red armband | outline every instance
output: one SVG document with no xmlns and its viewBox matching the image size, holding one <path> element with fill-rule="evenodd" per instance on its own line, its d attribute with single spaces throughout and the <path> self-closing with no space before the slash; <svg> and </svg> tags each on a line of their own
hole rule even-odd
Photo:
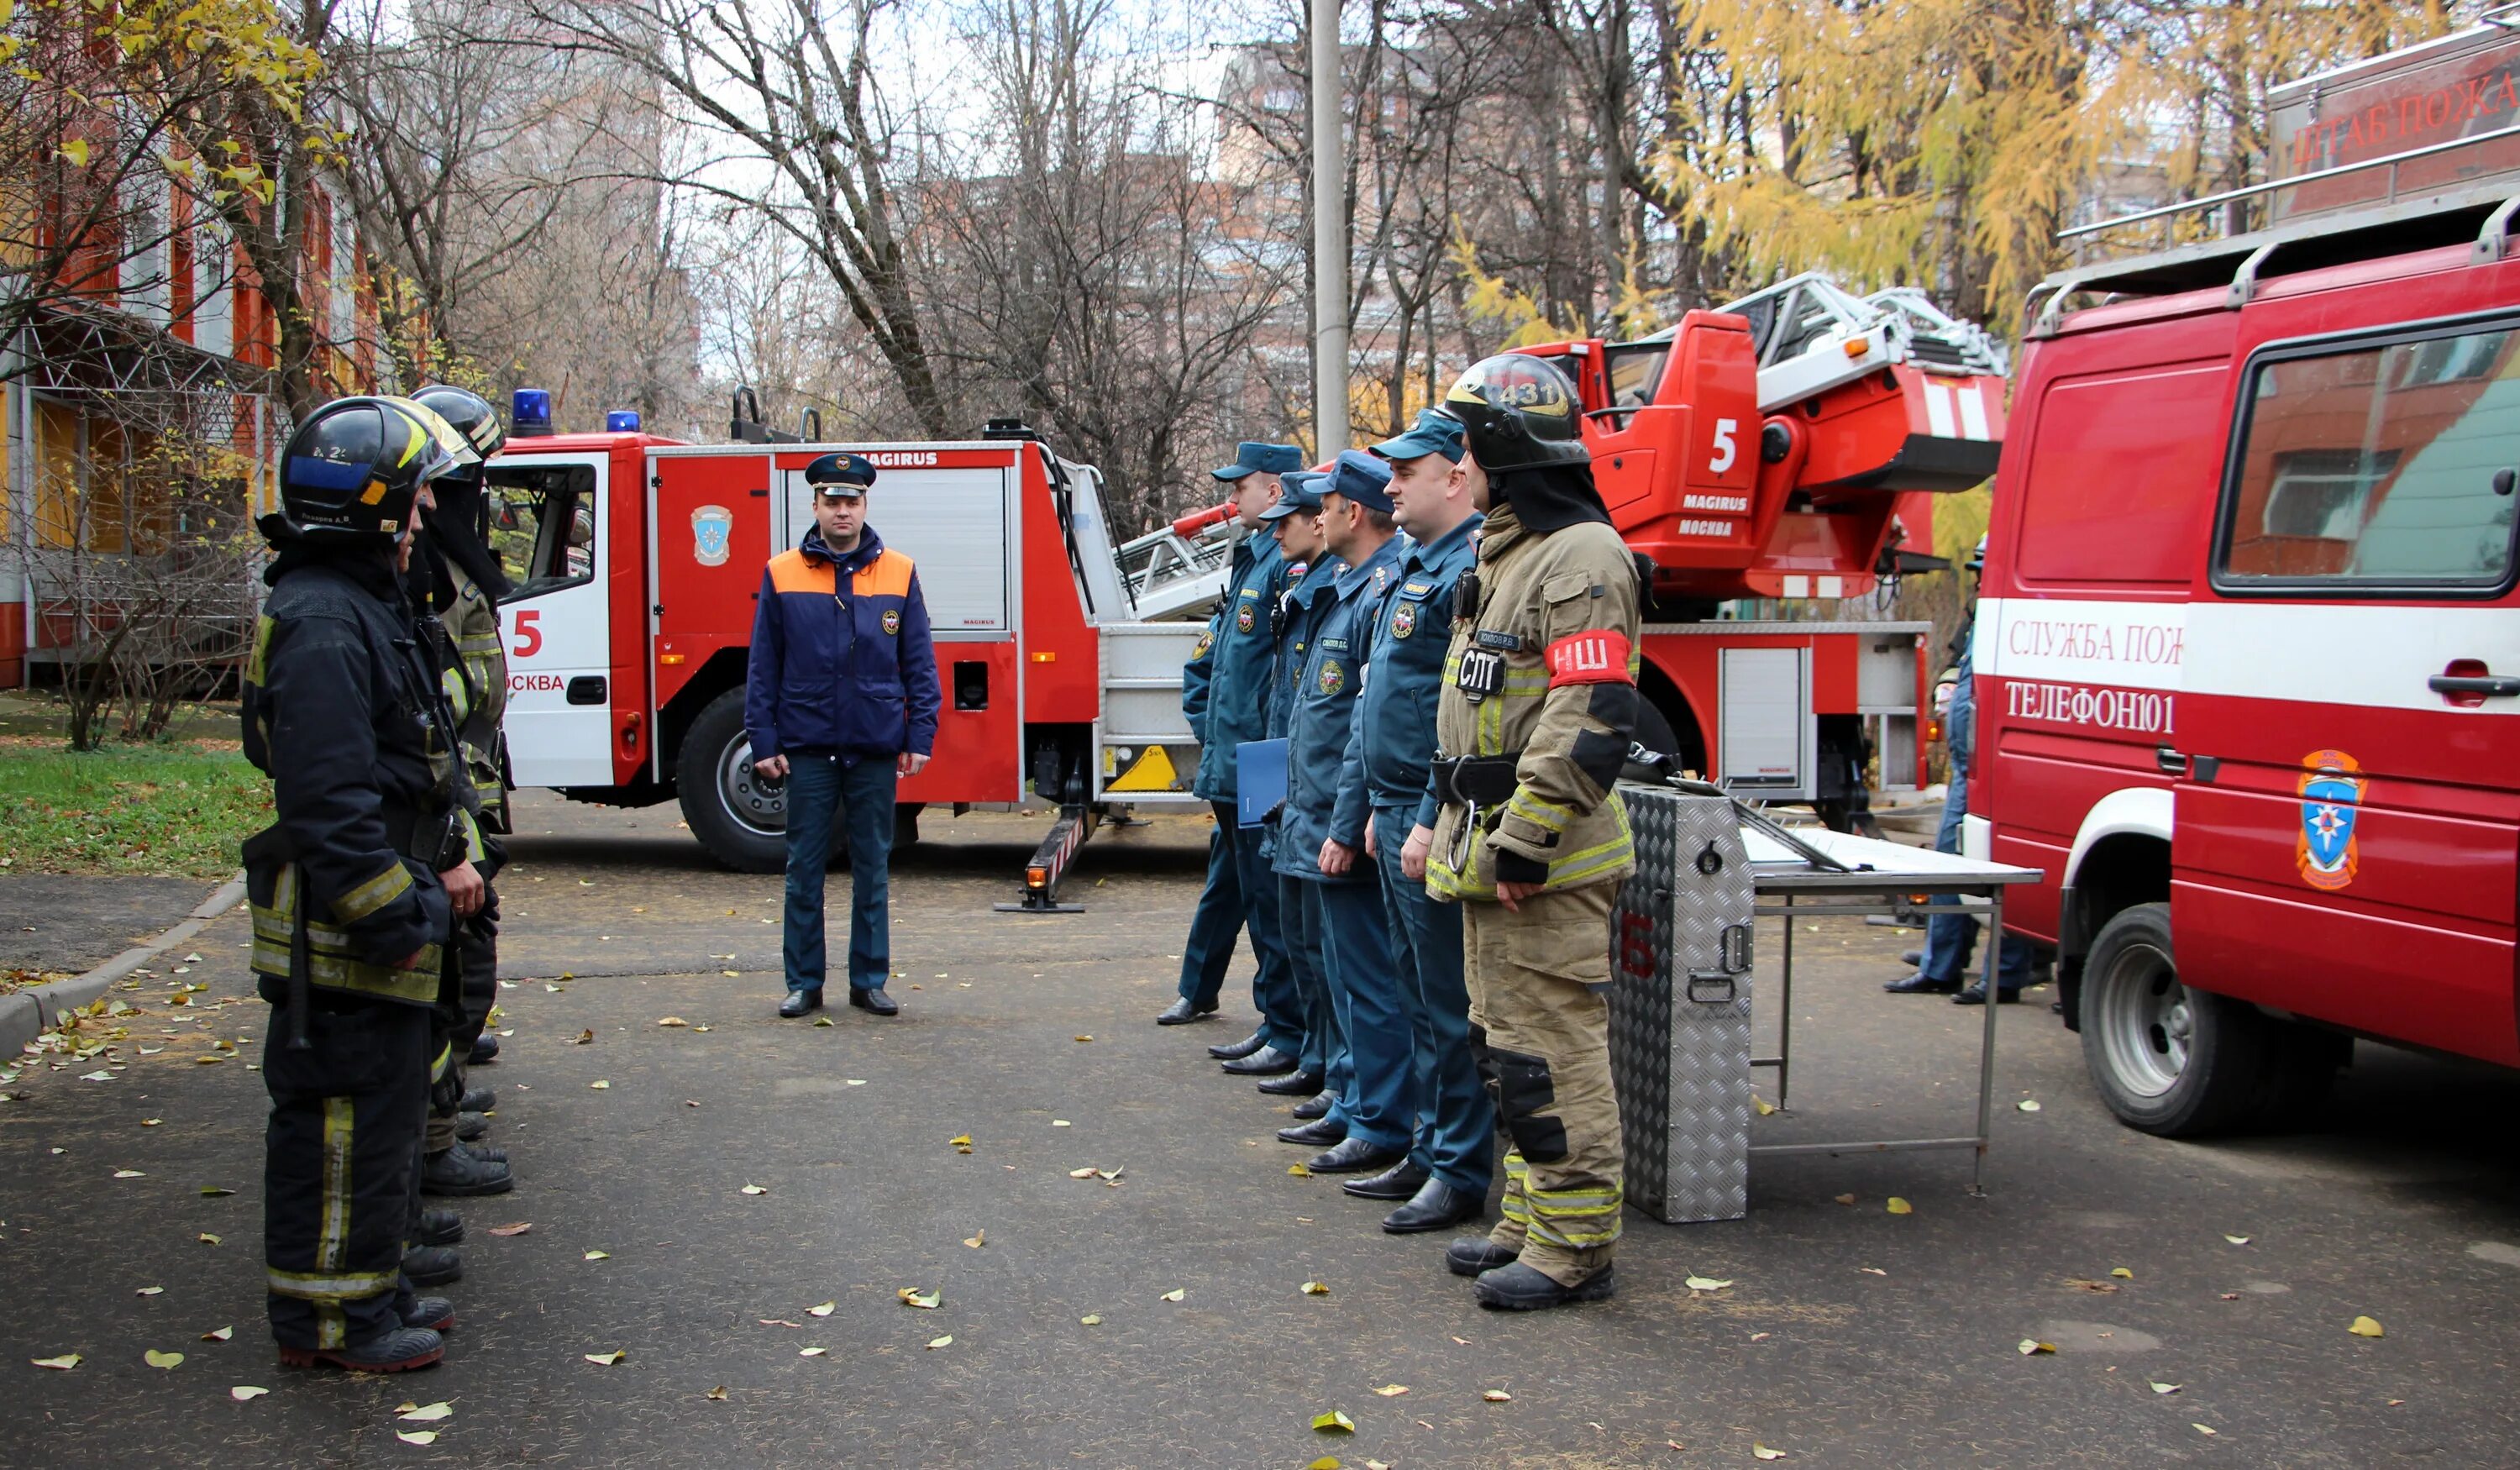
<svg viewBox="0 0 2520 1470">
<path fill-rule="evenodd" d="M 1552 688 L 1570 685 L 1632 682 L 1629 670 L 1631 641 L 1617 630 L 1592 630 L 1558 639 L 1546 648 Z"/>
</svg>

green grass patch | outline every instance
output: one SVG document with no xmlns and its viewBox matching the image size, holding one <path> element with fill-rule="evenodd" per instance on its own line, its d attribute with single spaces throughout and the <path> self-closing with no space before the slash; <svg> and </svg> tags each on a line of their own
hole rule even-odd
<svg viewBox="0 0 2520 1470">
<path fill-rule="evenodd" d="M 175 747 L 122 747 L 90 753 L 0 747 L 0 872 L 111 873 L 220 877 L 239 868 L 238 843 L 271 821 L 270 782 L 239 754 Z"/>
</svg>

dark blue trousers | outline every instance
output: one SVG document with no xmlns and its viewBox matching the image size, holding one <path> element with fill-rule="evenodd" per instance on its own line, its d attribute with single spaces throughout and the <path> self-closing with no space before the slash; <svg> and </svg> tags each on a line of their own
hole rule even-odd
<svg viewBox="0 0 2520 1470">
<path fill-rule="evenodd" d="M 1234 956 L 1236 940 L 1244 923 L 1243 894 L 1237 870 L 1233 841 L 1235 815 L 1231 804 L 1221 804 L 1210 839 L 1204 885 L 1196 905 L 1186 941 L 1178 993 L 1201 1009 L 1216 1006 Z"/>
<path fill-rule="evenodd" d="M 1305 1020 L 1300 1044 L 1301 1071 L 1325 1078 L 1324 1089 L 1334 1098 L 1330 1116 L 1346 1121 L 1337 1099 L 1343 1099 L 1349 1075 L 1347 1045 L 1331 996 L 1323 958 L 1324 913 L 1319 883 L 1278 873 L 1280 907 L 1288 958 Z"/>
<path fill-rule="evenodd" d="M 1408 880 L 1401 871 L 1400 855 L 1415 822 L 1415 808 L 1377 808 L 1373 814 L 1378 866 L 1401 999 L 1413 1040 L 1412 1059 L 1418 1105 L 1412 1159 L 1449 1186 L 1483 1198 L 1493 1178 L 1495 1113 L 1471 1053 L 1461 907 L 1428 899 L 1423 882 Z"/>
<path fill-rule="evenodd" d="M 1946 984 L 1963 981 L 1974 987 L 1981 979 L 1968 971 L 1981 922 L 1972 914 L 1940 913 L 1929 915 L 1918 973 L 1931 980 Z M 2029 980 L 2032 953 L 2030 943 L 2016 936 L 2003 935 L 1998 948 L 1998 985 L 2000 994 L 2017 993 Z M 1966 781 L 1951 780 L 1934 850 L 1958 855 L 1961 824 L 1966 814 Z M 1956 907 L 1959 900 L 1950 895 L 1938 895 L 1928 900 L 1928 908 Z"/>
<path fill-rule="evenodd" d="M 1238 889 L 1243 901 L 1243 917 L 1255 956 L 1254 1003 L 1261 1016 L 1261 1031 L 1267 1045 L 1289 1054 L 1301 1051 L 1304 1043 L 1305 1021 L 1284 937 L 1278 878 L 1262 849 L 1266 827 L 1237 825 L 1234 801 L 1215 802 L 1221 825 L 1230 837 Z"/>
<path fill-rule="evenodd" d="M 850 764 L 835 756 L 791 756 L 786 802 L 787 862 L 783 960 L 788 990 L 817 992 L 824 986 L 827 966 L 824 892 L 835 820 L 843 826 L 851 866 L 852 891 L 848 973 L 852 989 L 882 990 L 889 973 L 888 921 L 888 859 L 895 824 L 896 763 L 891 757 L 861 758 Z"/>
<path fill-rule="evenodd" d="M 1414 1061 L 1415 1039 L 1390 943 L 1389 920 L 1377 874 L 1363 869 L 1368 861 L 1360 855 L 1356 879 L 1308 882 L 1319 894 L 1328 987 L 1349 1058 L 1337 1106 L 1351 1136 L 1384 1149 L 1403 1150 L 1411 1148 L 1420 1108 Z"/>
</svg>

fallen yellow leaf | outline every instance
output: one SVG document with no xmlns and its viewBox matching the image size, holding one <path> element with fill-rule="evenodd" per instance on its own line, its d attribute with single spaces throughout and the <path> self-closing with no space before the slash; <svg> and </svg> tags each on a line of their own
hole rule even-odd
<svg viewBox="0 0 2520 1470">
<path fill-rule="evenodd" d="M 1082 1180 L 1096 1177 L 1098 1170 L 1089 1167 L 1068 1171 L 1068 1178 Z"/>
<path fill-rule="evenodd" d="M 1388 1398 L 1404 1395 L 1410 1392 L 1408 1385 L 1393 1383 L 1376 1388 L 1373 1392 L 1379 1396 Z"/>
<path fill-rule="evenodd" d="M 1730 1279 L 1723 1279 L 1692 1275 L 1686 1278 L 1686 1285 L 1693 1292 L 1712 1292 L 1727 1288 L 1734 1283 Z"/>
<path fill-rule="evenodd" d="M 452 1411 L 451 1401 L 442 1401 L 424 1406 L 406 1403 L 396 1411 L 402 1420 L 424 1422 L 441 1420 L 450 1416 Z"/>
<path fill-rule="evenodd" d="M 626 1350 L 616 1350 L 609 1353 L 581 1355 L 585 1360 L 601 1365 L 614 1365 L 626 1359 Z"/>
<path fill-rule="evenodd" d="M 2113 1268 L 2109 1273 L 2112 1278 L 2133 1279 L 2134 1274 L 2129 1268 Z"/>
<path fill-rule="evenodd" d="M 428 1446 L 433 1444 L 438 1432 L 431 1430 L 420 1431 L 396 1431 L 397 1437 L 400 1441 L 417 1446 Z"/>
<path fill-rule="evenodd" d="M 215 1233 L 202 1232 L 196 1235 L 198 1242 L 214 1246 L 222 1244 L 222 1237 Z"/>
<path fill-rule="evenodd" d="M 1342 1463 L 1337 1457 L 1325 1455 L 1307 1464 L 1306 1470 L 1341 1470 Z"/>
<path fill-rule="evenodd" d="M 2381 1323 L 2368 1315 L 2358 1315 L 2348 1329 L 2355 1335 L 2370 1338 L 2380 1338 L 2385 1334 Z"/>
<path fill-rule="evenodd" d="M 572 1045 L 590 1045 L 594 1039 L 594 1034 L 591 1028 L 581 1030 L 580 1034 L 573 1040 Z"/>
<path fill-rule="evenodd" d="M 1316 1280 L 1309 1280 L 1301 1283 L 1300 1290 L 1303 1294 L 1320 1296 L 1329 1294 L 1329 1289 L 1327 1284 Z"/>
<path fill-rule="evenodd" d="M 589 1084 L 590 1090 L 608 1090 L 611 1086 L 608 1080 L 597 1080 Z"/>
<path fill-rule="evenodd" d="M 2210 1437 L 2218 1436 L 2218 1431 L 2211 1427 L 2202 1423 L 2191 1421 L 2191 1427 L 2195 1429 L 2201 1434 Z"/>
<path fill-rule="evenodd" d="M 932 1310 L 938 1307 L 941 1301 L 941 1289 L 899 1288 L 896 1295 L 905 1306 L 924 1310 Z"/>
<path fill-rule="evenodd" d="M 1912 1215 L 1913 1206 L 1903 1197 L 1892 1196 L 1887 1200 L 1885 1212 L 1896 1215 Z"/>
<path fill-rule="evenodd" d="M 1311 1177 L 1312 1172 L 1302 1161 L 1288 1165 L 1287 1174 L 1292 1177 L 1307 1178 Z"/>
<path fill-rule="evenodd" d="M 1170 1303 L 1176 1303 L 1184 1301 L 1186 1297 L 1186 1289 L 1177 1288 L 1161 1295 L 1160 1300 Z"/>
<path fill-rule="evenodd" d="M 1772 1461 L 1785 1457 L 1785 1451 L 1776 1449 L 1754 1442 L 1752 1449 L 1755 1458 L 1765 1461 Z"/>
<path fill-rule="evenodd" d="M 248 1402 L 253 1399 L 267 1395 L 271 1391 L 264 1387 L 248 1385 L 235 1385 L 230 1390 L 232 1399 L 238 1402 Z"/>
<path fill-rule="evenodd" d="M 2052 1355 L 2056 1350 L 2053 1344 L 2026 1337 L 2017 1346 L 2017 1350 L 2022 1356 Z"/>
<path fill-rule="evenodd" d="M 162 1352 L 152 1349 L 144 1351 L 144 1359 L 150 1366 L 163 1370 L 170 1370 L 185 1361 L 185 1355 L 178 1352 Z"/>
<path fill-rule="evenodd" d="M 1482 1397 L 1486 1402 L 1497 1403 L 1503 1403 L 1511 1402 L 1512 1397 L 1508 1391 L 1501 1389 L 1490 1389 L 1483 1392 Z"/>
<path fill-rule="evenodd" d="M 704 1396 L 706 1400 L 714 1402 L 727 1402 L 729 1396 L 727 1386 L 721 1385 L 712 1389 Z"/>
<path fill-rule="evenodd" d="M 977 1249 L 985 1246 L 985 1228 L 979 1230 L 971 1237 L 968 1237 L 963 1241 L 968 1247 Z"/>
<path fill-rule="evenodd" d="M 973 1141 L 968 1134 L 955 1136 L 948 1141 L 957 1147 L 969 1147 Z"/>
<path fill-rule="evenodd" d="M 923 1346 L 928 1350 L 937 1350 L 950 1346 L 954 1341 L 953 1335 L 948 1334 L 931 1339 Z"/>
<path fill-rule="evenodd" d="M 2224 1238 L 2230 1244 L 2237 1246 L 2249 1244 L 2252 1236 L 2226 1234 Z"/>
<path fill-rule="evenodd" d="M 232 1339 L 234 1334 L 234 1326 L 225 1326 L 201 1334 L 201 1340 L 224 1342 Z"/>
<path fill-rule="evenodd" d="M 1333 1409 L 1315 1415 L 1311 1422 L 1312 1430 L 1325 1433 L 1353 1433 L 1355 1428 L 1354 1421 L 1341 1410 Z"/>
<path fill-rule="evenodd" d="M 804 1348 L 799 1350 L 799 1356 L 806 1357 L 817 1357 L 827 1355 L 828 1349 L 820 1346 Z"/>
<path fill-rule="evenodd" d="M 599 1249 L 600 1250 L 589 1250 L 583 1253 L 583 1259 L 590 1262 L 608 1259 L 608 1253 Z"/>
<path fill-rule="evenodd" d="M 659 1019 L 657 1023 L 658 1027 L 675 1028 L 681 1028 L 688 1027 L 689 1023 L 683 1018 L 670 1015 Z"/>
<path fill-rule="evenodd" d="M 762 1195 L 769 1192 L 766 1187 L 751 1183 L 747 1183 L 742 1186 L 741 1192 L 746 1195 Z"/>
<path fill-rule="evenodd" d="M 1081 1325 L 1092 1326 L 1100 1325 L 1104 1319 L 1098 1314 L 1084 1315 L 1080 1319 Z"/>
<path fill-rule="evenodd" d="M 2180 1392 L 2183 1385 L 2159 1382 L 2147 1380 L 2149 1387 L 2154 1394 L 2166 1396 Z"/>
<path fill-rule="evenodd" d="M 1759 1115 L 1764 1116 L 1771 1115 L 1778 1111 L 1777 1106 L 1754 1094 L 1753 1099 L 1754 1108 Z"/>
<path fill-rule="evenodd" d="M 835 1310 L 837 1304 L 834 1300 L 807 1309 L 809 1315 L 823 1317 L 831 1315 Z"/>
<path fill-rule="evenodd" d="M 41 1368 L 66 1371 L 75 1368 L 83 1359 L 81 1354 L 71 1353 L 53 1358 L 29 1359 L 32 1364 Z"/>
</svg>

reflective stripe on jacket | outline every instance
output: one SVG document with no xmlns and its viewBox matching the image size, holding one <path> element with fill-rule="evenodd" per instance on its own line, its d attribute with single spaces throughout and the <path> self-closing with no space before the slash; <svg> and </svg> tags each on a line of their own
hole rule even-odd
<svg viewBox="0 0 2520 1470">
<path fill-rule="evenodd" d="M 1623 807 L 1613 790 L 1639 716 L 1638 591 L 1633 557 L 1608 525 L 1587 521 L 1545 536 L 1524 531 L 1508 507 L 1497 507 L 1482 527 L 1477 558 L 1481 601 L 1475 616 L 1458 622 L 1448 651 L 1437 720 L 1439 757 L 1514 755 L 1518 782 L 1509 800 L 1479 815 L 1474 828 L 1463 805 L 1442 804 L 1427 866 L 1428 893 L 1439 898 L 1493 898 L 1499 877 L 1557 889 L 1617 880 L 1633 869 L 1633 846 Z M 1502 688 L 1484 700 L 1472 701 L 1460 687 L 1463 659 L 1481 651 L 1503 657 Z"/>
<path fill-rule="evenodd" d="M 864 528 L 857 549 L 837 558 L 824 546 L 818 529 L 809 529 L 797 548 L 773 557 L 764 569 L 750 649 L 745 713 L 754 759 L 796 750 L 869 757 L 932 753 L 941 702 L 927 612 L 911 558 L 885 548 L 872 528 Z"/>
</svg>

